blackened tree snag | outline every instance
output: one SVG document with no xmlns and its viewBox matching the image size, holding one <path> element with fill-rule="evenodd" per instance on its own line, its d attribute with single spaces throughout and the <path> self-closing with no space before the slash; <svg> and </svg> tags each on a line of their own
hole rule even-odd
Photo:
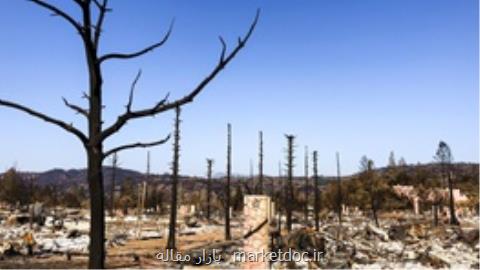
<svg viewBox="0 0 480 270">
<path fill-rule="evenodd" d="M 117 163 L 118 161 L 117 153 L 114 153 L 112 157 L 112 170 L 111 181 L 110 200 L 110 216 L 114 216 L 115 210 L 115 188 Z"/>
<path fill-rule="evenodd" d="M 225 205 L 224 209 L 225 221 L 225 240 L 230 240 L 231 238 L 230 227 L 230 193 L 231 171 L 231 127 L 230 123 L 228 123 L 227 128 L 227 169 L 226 167 L 227 173 L 227 178 L 226 180 L 227 182 L 225 186 Z"/>
<path fill-rule="evenodd" d="M 259 173 L 259 194 L 263 194 L 263 133 L 261 130 L 259 133 L 259 169 L 258 167 Z"/>
<path fill-rule="evenodd" d="M 206 217 L 208 221 L 210 221 L 211 213 L 211 199 L 212 173 L 213 159 L 207 159 L 207 204 Z"/>
<path fill-rule="evenodd" d="M 245 36 L 239 38 L 235 47 L 229 53 L 224 39 L 220 37 L 221 47 L 221 53 L 217 64 L 188 94 L 178 100 L 168 101 L 168 95 L 149 108 L 138 110 L 132 109 L 134 88 L 141 74 L 140 71 L 131 86 L 130 94 L 125 112 L 119 116 L 114 123 L 103 129 L 103 75 L 102 64 L 112 60 L 131 59 L 142 56 L 164 45 L 170 36 L 172 25 L 164 36 L 158 42 L 137 51 L 129 53 L 111 53 L 101 54 L 99 50 L 102 30 L 106 14 L 112 10 L 108 6 L 108 0 L 73 0 L 79 10 L 82 17 L 78 20 L 71 15 L 57 7 L 43 0 L 29 0 L 33 3 L 47 10 L 71 25 L 80 36 L 85 55 L 88 73 L 88 89 L 84 96 L 88 103 L 88 107 L 84 108 L 73 104 L 64 99 L 64 104 L 76 113 L 83 115 L 87 119 L 88 132 L 84 133 L 69 123 L 47 115 L 15 102 L 0 99 L 0 106 L 8 107 L 25 113 L 57 126 L 72 134 L 79 139 L 85 149 L 87 157 L 87 176 L 89 188 L 90 208 L 90 221 L 89 268 L 104 268 L 105 251 L 104 188 L 102 169 L 102 165 L 105 158 L 114 153 L 124 150 L 142 147 L 149 147 L 162 144 L 168 140 L 169 136 L 164 139 L 147 143 L 138 142 L 118 146 L 108 150 L 104 150 L 104 142 L 111 136 L 116 133 L 131 120 L 156 115 L 174 109 L 191 102 L 231 61 L 245 45 L 248 41 L 256 26 L 259 15 L 259 10 Z"/>
<path fill-rule="evenodd" d="M 177 194 L 178 190 L 177 185 L 178 185 L 179 165 L 179 154 L 180 148 L 179 144 L 180 136 L 180 115 L 181 111 L 180 107 L 176 107 L 176 113 L 174 127 L 174 137 L 173 150 L 172 173 L 172 181 L 171 196 L 170 213 L 169 228 L 169 232 L 166 249 L 176 250 L 176 244 L 175 237 L 176 231 L 177 207 Z"/>
<path fill-rule="evenodd" d="M 453 158 L 450 148 L 446 142 L 440 141 L 435 157 L 436 160 L 440 163 L 441 169 L 441 174 L 443 179 L 447 178 L 448 182 L 449 196 L 449 201 L 450 223 L 452 225 L 458 225 L 460 224 L 456 215 L 455 210 L 455 206 L 453 192 L 452 172 L 451 165 Z"/>
<path fill-rule="evenodd" d="M 379 223 L 377 215 L 378 196 L 379 196 L 375 181 L 375 174 L 373 170 L 373 162 L 372 160 L 368 160 L 367 167 L 367 172 L 366 172 L 369 183 L 367 186 L 370 196 L 371 207 L 373 218 L 377 227 L 379 227 Z"/>
<path fill-rule="evenodd" d="M 308 146 L 305 146 L 304 168 L 305 178 L 304 180 L 305 182 L 304 190 L 305 194 L 304 214 L 304 220 L 305 224 L 308 224 L 308 212 L 309 192 L 309 169 L 308 162 L 309 164 L 308 155 Z"/>
<path fill-rule="evenodd" d="M 318 187 L 318 162 L 317 151 L 313 151 L 313 171 L 314 191 L 314 211 L 315 229 L 318 233 L 319 229 L 319 221 L 320 201 L 320 195 Z"/>
<path fill-rule="evenodd" d="M 294 201 L 293 194 L 293 170 L 294 152 L 293 154 L 294 148 L 294 142 L 295 136 L 293 135 L 284 135 L 287 139 L 288 146 L 287 147 L 287 165 L 288 181 L 287 196 L 287 200 L 285 201 L 286 205 L 287 215 L 287 230 L 290 232 L 292 228 L 292 218 L 293 204 L 292 202 Z"/>
<path fill-rule="evenodd" d="M 340 159 L 338 151 L 336 154 L 337 168 L 337 198 L 336 205 L 339 222 L 341 225 L 342 221 L 342 204 L 343 202 L 341 184 L 340 164 Z"/>
</svg>

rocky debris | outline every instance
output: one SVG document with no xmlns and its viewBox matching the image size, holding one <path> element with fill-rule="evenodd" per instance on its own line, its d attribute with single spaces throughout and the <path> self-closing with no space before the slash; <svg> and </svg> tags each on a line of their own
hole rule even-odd
<svg viewBox="0 0 480 270">
<path fill-rule="evenodd" d="M 185 217 L 185 221 L 184 221 L 187 226 L 190 227 L 197 227 L 198 223 L 198 219 L 197 218 L 192 216 L 187 216 L 189 217 Z"/>
<path fill-rule="evenodd" d="M 383 241 L 388 241 L 389 239 L 388 233 L 380 228 L 377 227 L 369 223 L 366 227 L 367 234 L 368 233 L 370 233 L 376 236 Z"/>
<path fill-rule="evenodd" d="M 357 216 L 350 219 L 345 219 L 341 227 L 332 220 L 322 224 L 319 232 L 305 228 L 292 231 L 289 235 L 284 236 L 282 250 L 290 248 L 308 252 L 314 248 L 325 252 L 319 262 L 310 262 L 310 268 L 394 269 L 403 268 L 423 269 L 430 268 L 473 268 L 478 269 L 479 263 L 479 249 L 478 228 L 465 228 L 445 226 L 431 227 L 431 223 L 426 220 L 406 218 L 401 222 L 397 222 L 398 219 L 383 219 L 380 227 L 376 227 L 367 218 Z M 274 269 L 297 268 L 302 268 L 299 263 L 289 264 L 276 261 L 273 265 Z"/>
</svg>

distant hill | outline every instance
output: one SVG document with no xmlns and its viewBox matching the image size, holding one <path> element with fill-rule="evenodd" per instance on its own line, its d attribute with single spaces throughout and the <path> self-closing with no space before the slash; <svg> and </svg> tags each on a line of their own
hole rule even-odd
<svg viewBox="0 0 480 270">
<path fill-rule="evenodd" d="M 86 169 L 71 169 L 67 170 L 61 169 L 53 169 L 43 172 L 18 172 L 25 177 L 34 177 L 36 183 L 41 186 L 51 185 L 55 185 L 61 188 L 65 188 L 74 185 L 87 185 L 87 173 Z M 416 164 L 401 166 L 397 166 L 396 169 L 413 176 L 421 170 L 431 176 L 440 174 L 440 166 L 434 162 L 427 164 Z M 455 163 L 453 167 L 456 175 L 461 176 L 473 176 L 478 181 L 479 163 Z M 129 178 L 136 182 L 140 182 L 147 179 L 146 174 L 133 170 L 121 168 L 117 168 L 116 175 L 116 182 L 119 186 L 124 179 Z M 112 176 L 112 167 L 105 166 L 103 170 L 105 186 L 109 187 L 110 180 Z M 159 181 L 166 182 L 170 181 L 170 175 L 166 174 L 160 175 L 151 175 L 149 179 L 154 182 Z M 338 179 L 334 176 L 322 176 L 320 179 L 320 185 Z M 269 176 L 265 175 L 265 181 L 267 182 L 273 179 L 275 181 L 281 181 L 286 178 L 285 176 L 280 179 L 276 176 Z M 179 180 L 184 181 L 198 179 L 202 179 L 198 177 L 181 176 Z M 248 180 L 250 177 L 240 176 L 232 176 L 233 180 Z M 293 179 L 297 184 L 301 184 L 300 180 L 304 180 L 302 176 L 298 175 Z M 358 175 L 358 173 L 352 175 L 342 176 L 341 180 L 347 180 Z M 378 168 L 375 170 L 379 173 L 386 173 L 387 168 Z M 225 176 L 218 173 L 214 178 L 219 179 Z"/>
</svg>

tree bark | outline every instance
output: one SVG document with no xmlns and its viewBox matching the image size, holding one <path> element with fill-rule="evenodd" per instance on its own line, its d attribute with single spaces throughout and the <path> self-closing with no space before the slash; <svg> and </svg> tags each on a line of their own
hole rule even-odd
<svg viewBox="0 0 480 270">
<path fill-rule="evenodd" d="M 314 191 L 314 213 L 315 225 L 315 229 L 318 233 L 319 229 L 319 222 L 320 200 L 320 196 L 318 188 L 318 170 L 317 151 L 313 151 L 313 171 Z"/>
<path fill-rule="evenodd" d="M 208 221 L 210 221 L 211 215 L 211 192 L 212 170 L 213 160 L 211 159 L 207 159 L 207 207 L 206 216 Z"/>
<path fill-rule="evenodd" d="M 91 219 L 90 226 L 89 262 L 89 268 L 100 269 L 104 268 L 105 250 L 105 235 L 104 212 L 104 192 L 102 168 L 102 161 L 101 150 L 97 148 L 98 149 L 88 151 L 88 177 L 90 197 L 90 215 Z"/>
<path fill-rule="evenodd" d="M 231 171 L 231 126 L 232 125 L 228 124 L 227 129 L 228 129 L 227 148 L 227 181 L 225 189 L 225 207 L 224 211 L 225 219 L 225 240 L 231 240 L 230 225 L 230 193 Z"/>
<path fill-rule="evenodd" d="M 453 191 L 453 185 L 452 181 L 451 172 L 448 172 L 448 177 L 449 195 L 449 201 L 450 219 L 450 224 L 453 225 L 460 225 L 460 224 L 456 216 L 455 209 Z"/>
<path fill-rule="evenodd" d="M 172 181 L 171 200 L 170 213 L 169 232 L 166 249 L 176 250 L 176 230 L 177 208 L 177 190 L 179 167 L 179 150 L 180 128 L 180 109 L 178 106 L 176 109 L 175 127 L 174 130 L 174 144 L 173 151 L 172 174 Z"/>
<path fill-rule="evenodd" d="M 309 179 L 308 160 L 308 147 L 305 147 L 304 171 L 305 175 L 305 195 L 304 214 L 304 218 L 305 224 L 308 224 L 308 215 L 309 195 Z"/>
<path fill-rule="evenodd" d="M 288 179 L 287 200 L 285 201 L 287 213 L 287 230 L 289 233 L 292 229 L 292 216 L 294 199 L 293 196 L 293 159 L 294 159 L 293 155 L 294 139 L 295 137 L 292 135 L 287 135 L 288 146 L 287 151 L 288 177 Z"/>
</svg>

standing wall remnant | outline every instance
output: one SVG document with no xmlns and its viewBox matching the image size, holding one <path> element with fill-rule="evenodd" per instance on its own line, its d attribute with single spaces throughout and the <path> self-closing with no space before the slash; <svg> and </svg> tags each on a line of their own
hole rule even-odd
<svg viewBox="0 0 480 270">
<path fill-rule="evenodd" d="M 249 260 L 248 254 L 265 254 L 270 251 L 269 248 L 269 223 L 274 214 L 270 197 L 265 195 L 248 195 L 244 197 L 244 235 L 248 235 L 244 241 L 244 251 L 247 256 L 245 256 L 243 264 L 243 269 L 265 269 L 269 268 L 269 261 L 264 257 L 259 256 L 254 260 Z"/>
</svg>

